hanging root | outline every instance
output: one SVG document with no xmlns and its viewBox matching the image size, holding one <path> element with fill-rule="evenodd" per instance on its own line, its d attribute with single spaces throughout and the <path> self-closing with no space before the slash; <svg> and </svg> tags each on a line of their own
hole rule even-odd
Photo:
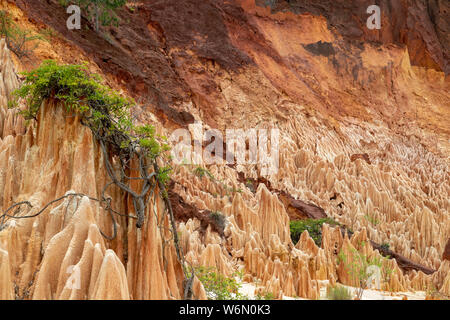
<svg viewBox="0 0 450 320">
<path fill-rule="evenodd" d="M 109 212 L 113 222 L 114 229 L 114 233 L 112 238 L 107 237 L 104 233 L 100 231 L 102 235 L 106 238 L 110 240 L 114 239 L 117 233 L 117 228 L 115 220 L 113 214 L 116 214 L 134 219 L 138 218 L 134 216 L 122 214 L 118 212 L 111 208 L 111 198 L 105 199 L 104 196 L 101 200 L 81 193 L 70 193 L 51 201 L 34 214 L 28 215 L 17 216 L 18 213 L 20 213 L 20 207 L 23 205 L 27 205 L 29 209 L 33 208 L 32 204 L 28 201 L 24 201 L 16 203 L 9 207 L 4 213 L 0 215 L 0 231 L 4 229 L 8 220 L 11 219 L 24 219 L 37 217 L 41 214 L 52 205 L 67 198 L 82 197 L 88 197 L 90 200 L 99 202 L 101 204 L 105 203 L 106 205 L 103 209 Z M 9 214 L 10 211 L 15 208 L 17 208 L 13 214 Z M 78 204 L 74 212 L 75 213 L 78 209 Z"/>
<path fill-rule="evenodd" d="M 68 112 L 79 115 L 81 124 L 89 128 L 99 146 L 108 177 L 112 181 L 105 185 L 99 199 L 91 197 L 88 198 L 99 203 L 101 208 L 109 213 L 113 227 L 113 232 L 110 237 L 101 231 L 102 236 L 109 240 L 115 239 L 118 233 L 116 220 L 114 215 L 136 219 L 136 228 L 142 228 L 146 219 L 147 206 L 158 187 L 166 208 L 158 224 L 161 230 L 167 214 L 170 222 L 170 231 L 173 237 L 178 260 L 182 266 L 187 280 L 184 256 L 180 247 L 173 211 L 164 183 L 168 180 L 167 168 L 159 169 L 157 159 L 164 159 L 165 152 L 169 150 L 168 145 L 164 143 L 164 138 L 156 134 L 154 128 L 150 125 L 135 125 L 129 109 L 134 102 L 129 99 L 122 98 L 119 94 L 101 84 L 98 78 L 90 75 L 86 66 L 68 65 L 59 65 L 54 61 L 46 61 L 38 69 L 28 73 L 20 89 L 16 93 L 19 98 L 26 100 L 28 108 L 19 112 L 26 120 L 37 119 L 38 112 L 45 99 L 56 99 L 66 105 Z M 6 210 L 0 217 L 0 230 L 5 227 L 7 219 L 19 219 L 36 217 L 57 202 L 69 197 L 84 197 L 86 195 L 73 192 L 50 202 L 37 212 L 29 215 L 19 215 L 22 205 L 27 205 L 30 210 L 34 207 L 27 201 L 15 204 Z M 112 199 L 105 196 L 105 192 L 112 185 L 117 186 L 124 195 L 126 200 L 131 200 L 134 207 L 135 216 L 121 214 L 111 207 Z M 131 167 L 131 162 L 137 162 L 136 168 Z M 164 238 L 164 247 L 169 240 Z M 67 86 L 68 81 L 76 85 Z M 36 72 L 40 77 L 34 76 Z M 79 208 L 77 203 L 75 211 Z"/>
<path fill-rule="evenodd" d="M 184 282 L 184 299 L 187 300 L 191 300 L 193 295 L 193 293 L 192 288 L 195 277 L 195 272 L 193 267 L 191 265 L 191 275 L 188 279 L 187 276 Z"/>
</svg>

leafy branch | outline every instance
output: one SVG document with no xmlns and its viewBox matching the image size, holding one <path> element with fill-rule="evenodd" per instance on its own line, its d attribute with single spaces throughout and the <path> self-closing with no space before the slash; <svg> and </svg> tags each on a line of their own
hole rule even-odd
<svg viewBox="0 0 450 320">
<path fill-rule="evenodd" d="M 39 35 L 34 35 L 31 31 L 24 29 L 20 28 L 12 19 L 10 15 L 4 10 L 0 10 L 0 37 L 5 38 L 6 43 L 9 49 L 10 49 L 16 54 L 19 59 L 23 57 L 28 57 L 32 51 L 38 47 L 38 43 L 34 43 L 31 47 L 30 44 L 37 40 L 41 40 L 44 38 Z"/>
<path fill-rule="evenodd" d="M 47 60 L 37 69 L 23 73 L 25 78 L 20 88 L 14 92 L 16 104 L 21 99 L 27 107 L 19 113 L 28 121 L 37 120 L 39 111 L 45 100 L 53 99 L 65 108 L 66 112 L 79 114 L 81 123 L 89 128 L 99 145 L 102 153 L 106 171 L 111 181 L 104 186 L 100 200 L 90 197 L 91 200 L 99 201 L 110 215 L 113 223 L 113 234 L 110 238 L 102 233 L 104 237 L 111 240 L 117 236 L 117 229 L 114 214 L 137 219 L 136 227 L 141 229 L 144 223 L 148 204 L 158 190 L 166 209 L 159 223 L 161 229 L 166 212 L 170 221 L 172 237 L 174 241 L 177 255 L 181 265 L 185 264 L 184 256 L 179 243 L 173 211 L 166 189 L 166 185 L 169 180 L 171 168 L 167 166 L 160 166 L 157 162 L 164 163 L 169 149 L 166 138 L 156 134 L 154 127 L 148 124 L 144 125 L 135 125 L 130 114 L 130 109 L 134 101 L 121 96 L 116 92 L 101 84 L 102 79 L 97 75 L 88 73 L 87 64 L 77 65 L 58 65 L 55 61 Z M 131 198 L 137 216 L 122 215 L 111 208 L 111 199 L 105 197 L 105 192 L 113 184 Z M 19 216 L 8 214 L 11 210 L 25 204 L 31 206 L 29 202 L 18 203 L 7 209 L 0 219 L 11 218 L 32 218 L 40 214 L 51 205 L 69 196 L 82 196 L 78 194 L 70 194 L 52 201 L 37 213 L 27 216 Z M 131 187 L 131 181 L 139 181 L 139 187 Z"/>
</svg>

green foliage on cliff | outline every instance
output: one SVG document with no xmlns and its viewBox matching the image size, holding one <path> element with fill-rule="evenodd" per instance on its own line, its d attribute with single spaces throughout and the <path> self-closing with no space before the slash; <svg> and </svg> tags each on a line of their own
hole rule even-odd
<svg viewBox="0 0 450 320">
<path fill-rule="evenodd" d="M 26 57 L 39 45 L 34 41 L 44 39 L 39 35 L 33 35 L 31 31 L 21 28 L 14 22 L 9 13 L 3 10 L 0 10 L 0 38 L 4 38 L 7 44 L 8 48 L 14 52 L 18 58 Z"/>
<path fill-rule="evenodd" d="M 341 285 L 337 285 L 335 286 L 329 287 L 327 291 L 327 296 L 326 296 L 328 300 L 352 300 L 352 295 L 349 289 Z"/>
<path fill-rule="evenodd" d="M 130 108 L 134 102 L 130 99 L 124 98 L 117 92 L 102 84 L 100 76 L 88 73 L 87 64 L 77 65 L 60 65 L 51 59 L 43 62 L 41 66 L 34 70 L 23 73 L 25 77 L 23 84 L 15 93 L 16 97 L 25 99 L 27 108 L 20 113 L 28 120 L 35 119 L 44 100 L 52 98 L 63 104 L 67 112 L 80 114 L 83 122 L 90 127 L 96 136 L 100 135 L 106 139 L 116 154 L 126 154 L 131 147 L 138 145 L 145 151 L 145 155 L 154 159 L 169 148 L 165 142 L 165 138 L 156 135 L 154 126 L 144 125 L 140 126 L 134 125 L 130 112 Z M 161 174 L 164 178 L 168 170 L 163 170 Z"/>
<path fill-rule="evenodd" d="M 215 180 L 215 178 L 213 174 L 208 170 L 199 166 L 194 169 L 194 174 L 201 178 L 206 175 L 208 177 L 212 180 Z"/>
<path fill-rule="evenodd" d="M 170 178 L 170 167 L 160 167 L 157 161 L 157 156 L 162 162 L 170 146 L 165 143 L 167 139 L 156 134 L 155 128 L 151 125 L 135 125 L 130 110 L 134 100 L 122 97 L 119 93 L 102 84 L 101 76 L 89 73 L 86 64 L 78 65 L 61 65 L 51 60 L 46 60 L 37 69 L 23 73 L 24 77 L 21 87 L 14 92 L 17 101 L 24 100 L 26 108 L 19 112 L 29 121 L 33 119 L 37 120 L 40 109 L 45 100 L 56 100 L 56 107 L 64 107 L 68 113 L 77 115 L 82 124 L 90 128 L 94 137 L 99 144 L 105 163 L 106 170 L 112 182 L 123 191 L 131 196 L 136 211 L 137 227 L 141 228 L 144 222 L 148 199 L 158 185 L 159 190 L 171 217 L 174 240 L 178 243 L 171 205 L 165 187 Z M 136 192 L 127 181 L 135 180 L 141 180 L 140 192 Z M 134 170 L 140 175 L 133 177 L 128 176 L 130 170 Z M 103 189 L 101 201 L 106 202 L 104 193 L 110 184 Z M 114 235 L 110 240 L 115 238 L 117 229 L 114 221 Z M 131 161 L 136 161 L 137 165 L 131 165 Z M 119 170 L 119 176 L 115 173 Z"/>
<path fill-rule="evenodd" d="M 361 252 L 354 248 L 350 248 L 351 255 L 348 255 L 341 249 L 338 255 L 337 261 L 340 266 L 342 264 L 352 280 L 358 284 L 357 297 L 358 301 L 362 298 L 363 292 L 371 283 L 372 277 L 379 280 L 380 285 L 384 282 L 388 283 L 394 270 L 388 266 L 384 265 L 385 258 L 376 256 L 369 256 Z M 362 249 L 366 244 L 364 241 L 359 244 Z"/>
<path fill-rule="evenodd" d="M 205 289 L 207 295 L 210 300 L 245 300 L 249 298 L 245 296 L 239 292 L 242 286 L 240 282 L 236 279 L 237 277 L 241 278 L 243 274 L 237 273 L 233 274 L 231 277 L 227 277 L 219 272 L 215 268 L 209 267 L 205 267 L 201 266 L 194 269 L 197 277 L 202 283 Z"/>
<path fill-rule="evenodd" d="M 214 222 L 218 229 L 219 229 L 223 232 L 225 228 L 226 224 L 226 218 L 224 214 L 218 211 L 214 211 L 216 212 L 212 212 L 209 214 L 209 218 Z"/>
<path fill-rule="evenodd" d="M 315 241 L 316 245 L 320 246 L 322 241 L 322 226 L 325 222 L 330 225 L 340 225 L 333 220 L 329 218 L 316 219 L 318 220 L 312 219 L 300 220 L 290 221 L 290 228 L 291 238 L 294 243 L 297 243 L 301 235 L 304 231 L 308 231 L 309 234 L 314 241 Z"/>
</svg>

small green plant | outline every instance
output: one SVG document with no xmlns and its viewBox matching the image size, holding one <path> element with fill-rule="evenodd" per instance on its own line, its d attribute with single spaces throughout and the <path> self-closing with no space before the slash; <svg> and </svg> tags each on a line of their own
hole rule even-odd
<svg viewBox="0 0 450 320">
<path fill-rule="evenodd" d="M 57 31 L 50 27 L 46 27 L 39 32 L 42 37 L 42 39 L 50 43 L 61 36 L 59 34 Z"/>
<path fill-rule="evenodd" d="M 273 293 L 269 292 L 264 292 L 263 294 L 259 293 L 255 296 L 255 300 L 273 300 L 275 299 L 275 295 L 274 297 Z"/>
<path fill-rule="evenodd" d="M 8 101 L 7 104 L 7 108 L 9 109 L 13 109 L 17 107 L 17 101 L 16 99 L 12 99 Z"/>
<path fill-rule="evenodd" d="M 385 243 L 381 244 L 381 249 L 384 251 L 389 251 L 390 249 L 390 244 L 388 243 Z"/>
<path fill-rule="evenodd" d="M 11 16 L 4 10 L 0 10 L 0 36 L 3 37 L 8 37 L 12 26 L 13 26 L 13 22 Z"/>
<path fill-rule="evenodd" d="M 169 147 L 162 138 L 155 134 L 155 129 L 151 124 L 135 125 L 131 116 L 130 110 L 133 100 L 122 97 L 120 94 L 101 84 L 102 79 L 97 75 L 88 73 L 87 65 L 60 65 L 50 59 L 42 63 L 40 67 L 32 71 L 23 73 L 25 77 L 20 88 L 14 92 L 15 99 L 24 99 L 27 108 L 19 112 L 27 121 L 36 120 L 41 106 L 46 99 L 53 99 L 66 109 L 67 113 L 77 113 L 82 123 L 91 129 L 94 136 L 99 143 L 105 159 L 108 173 L 112 181 L 124 191 L 130 194 L 133 198 L 138 221 L 136 225 L 140 228 L 144 221 L 144 213 L 146 205 L 145 199 L 149 194 L 152 184 L 150 180 L 155 177 L 164 200 L 168 201 L 164 185 L 169 179 L 170 168 L 166 167 L 159 168 L 156 158 L 164 159 Z M 129 178 L 126 172 L 129 168 L 129 161 L 134 158 L 139 160 L 139 178 Z M 124 179 L 140 179 L 144 181 L 141 192 L 137 193 L 124 183 Z M 116 156 L 120 164 L 120 179 L 116 175 L 109 160 L 109 156 Z M 149 167 L 154 169 L 154 173 L 147 172 Z"/>
<path fill-rule="evenodd" d="M 247 188 L 251 190 L 251 192 L 255 193 L 256 192 L 254 186 L 254 185 L 251 179 L 247 179 L 245 185 Z"/>
<path fill-rule="evenodd" d="M 211 212 L 209 215 L 210 219 L 213 220 L 217 227 L 222 231 L 225 229 L 226 221 L 226 217 L 221 212 L 215 211 L 216 212 Z"/>
<path fill-rule="evenodd" d="M 240 188 L 236 189 L 237 188 L 231 187 L 230 187 L 223 182 L 221 181 L 217 181 L 216 179 L 216 182 L 220 183 L 224 189 L 227 196 L 229 196 L 235 193 L 241 193 L 244 191 Z"/>
<path fill-rule="evenodd" d="M 368 221 L 374 226 L 378 225 L 381 222 L 378 219 L 371 215 L 365 215 L 364 218 Z"/>
<path fill-rule="evenodd" d="M 383 267 L 382 270 L 382 275 L 383 281 L 388 284 L 394 271 L 394 269 L 389 267 Z"/>
<path fill-rule="evenodd" d="M 227 277 L 220 273 L 213 267 L 207 267 L 199 266 L 201 267 L 194 268 L 197 278 L 201 281 L 210 300 L 245 300 L 249 298 L 244 295 L 242 295 L 239 291 L 242 285 L 240 283 L 235 277 L 241 277 L 240 272 L 234 273 L 231 277 Z"/>
<path fill-rule="evenodd" d="M 97 75 L 92 75 L 88 73 L 86 64 L 80 65 L 58 65 L 54 60 L 47 60 L 38 68 L 30 72 L 22 73 L 25 77 L 23 85 L 13 93 L 18 98 L 24 99 L 28 108 L 20 112 L 26 120 L 35 119 L 44 99 L 53 98 L 62 102 L 68 112 L 78 112 L 83 116 L 83 120 L 96 133 L 100 132 L 114 138 L 114 144 L 119 150 L 114 151 L 125 153 L 130 149 L 131 145 L 136 143 L 153 159 L 162 153 L 169 150 L 169 146 L 156 137 L 154 126 L 148 124 L 139 126 L 133 125 L 129 109 L 134 101 L 122 97 L 116 92 L 101 84 L 102 79 Z M 159 173 L 161 178 L 166 179 L 170 170 L 162 167 Z"/>
<path fill-rule="evenodd" d="M 328 288 L 326 298 L 329 300 L 352 300 L 352 295 L 349 289 L 341 285 L 335 285 L 337 286 L 332 286 Z"/>
<path fill-rule="evenodd" d="M 275 297 L 272 292 L 267 292 L 265 293 L 256 295 L 255 299 L 258 300 L 274 300 L 275 298 Z"/>
<path fill-rule="evenodd" d="M 43 40 L 42 36 L 38 35 L 34 35 L 31 31 L 20 28 L 12 19 L 10 15 L 4 10 L 0 10 L 0 37 L 5 38 L 8 48 L 16 54 L 18 58 L 28 57 L 32 51 L 38 47 L 38 43 L 34 42 L 37 40 Z"/>
<path fill-rule="evenodd" d="M 436 284 L 427 284 L 425 291 L 426 295 L 426 300 L 450 300 L 450 296 L 444 293 L 440 292 L 439 291 L 435 285 Z"/>
<path fill-rule="evenodd" d="M 200 178 L 201 178 L 206 175 L 208 177 L 212 180 L 215 180 L 215 178 L 213 174 L 208 170 L 199 166 L 194 169 L 194 174 Z"/>
<path fill-rule="evenodd" d="M 172 171 L 172 168 L 168 166 L 160 168 L 159 169 L 158 175 L 158 180 L 162 183 L 167 186 L 169 181 L 170 181 L 171 177 L 170 175 Z M 163 152 L 168 151 L 168 147 L 163 146 Z M 155 148 L 154 151 L 157 151 Z"/>
<path fill-rule="evenodd" d="M 378 281 L 381 286 L 381 280 L 388 282 L 393 271 L 393 270 L 387 267 L 383 267 L 383 258 L 375 257 L 370 258 L 364 254 L 361 253 L 353 247 L 351 250 L 353 259 L 351 259 L 341 250 L 338 255 L 338 264 L 342 263 L 353 281 L 357 282 L 358 288 L 357 295 L 357 299 L 361 299 L 364 291 L 371 283 L 372 280 Z M 364 248 L 365 242 L 361 242 L 361 246 Z"/>
<path fill-rule="evenodd" d="M 224 189 L 225 193 L 225 195 L 229 196 L 235 193 L 241 193 L 244 191 L 240 188 L 229 187 L 225 182 L 224 184 L 223 180 L 217 179 L 215 177 L 209 170 L 200 166 L 198 166 L 193 169 L 193 172 L 197 177 L 201 178 L 205 176 L 209 178 L 210 180 L 219 185 Z M 215 197 L 219 196 L 219 194 L 215 193 L 216 194 L 211 194 Z"/>
<path fill-rule="evenodd" d="M 318 246 L 320 246 L 322 242 L 322 225 L 325 223 L 331 225 L 338 225 L 340 224 L 329 218 L 316 219 L 318 220 L 312 219 L 300 220 L 290 221 L 290 228 L 291 238 L 294 243 L 297 243 L 301 235 L 304 231 L 308 231 L 309 234 Z"/>
</svg>

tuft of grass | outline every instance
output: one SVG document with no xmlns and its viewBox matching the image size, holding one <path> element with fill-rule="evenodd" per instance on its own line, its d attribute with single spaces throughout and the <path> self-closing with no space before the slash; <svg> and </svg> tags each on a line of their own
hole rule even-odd
<svg viewBox="0 0 450 320">
<path fill-rule="evenodd" d="M 372 215 L 365 215 L 364 218 L 368 221 L 374 226 L 377 226 L 380 222 L 379 220 Z"/>
<path fill-rule="evenodd" d="M 338 285 L 334 286 L 328 287 L 327 294 L 326 298 L 329 300 L 352 300 L 352 295 L 349 289 L 345 287 L 340 285 Z"/>
<path fill-rule="evenodd" d="M 260 293 L 256 295 L 255 300 L 275 300 L 275 297 L 273 293 L 269 292 L 264 292 L 266 293 L 260 294 Z"/>
<path fill-rule="evenodd" d="M 207 267 L 201 266 L 194 268 L 195 274 L 202 283 L 204 287 L 209 300 L 246 300 L 249 298 L 244 295 L 240 294 L 239 291 L 242 285 L 240 283 L 236 278 L 237 277 L 241 278 L 243 276 L 238 271 L 230 277 L 225 276 L 212 267 Z"/>
<path fill-rule="evenodd" d="M 194 174 L 201 178 L 206 175 L 208 177 L 212 180 L 214 181 L 215 179 L 214 175 L 208 170 L 199 166 L 194 169 Z"/>
</svg>

